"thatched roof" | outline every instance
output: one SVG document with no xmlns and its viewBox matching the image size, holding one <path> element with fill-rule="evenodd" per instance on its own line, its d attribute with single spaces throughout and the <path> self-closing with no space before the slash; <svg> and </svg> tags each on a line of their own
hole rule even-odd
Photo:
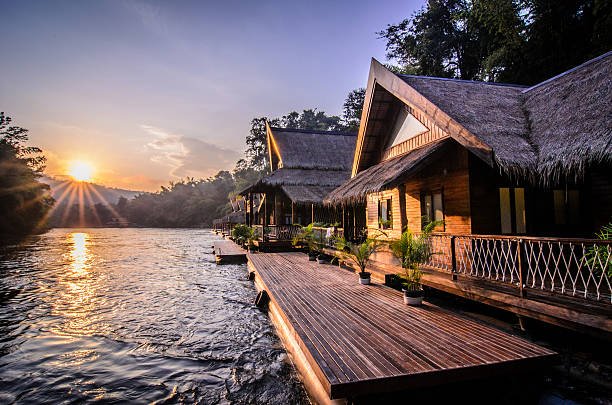
<svg viewBox="0 0 612 405">
<path fill-rule="evenodd" d="M 491 148 L 494 152 L 495 161 L 501 166 L 514 173 L 526 174 L 535 168 L 537 159 L 535 152 L 526 138 L 528 131 L 528 122 L 523 110 L 521 96 L 524 86 L 501 85 L 492 83 L 413 76 L 400 76 L 403 80 Z"/>
<path fill-rule="evenodd" d="M 495 160 L 504 171 L 511 175 L 520 175 L 542 185 L 550 185 L 565 177 L 579 178 L 590 163 L 607 161 L 612 163 L 612 51 L 531 88 L 523 88 L 519 86 L 410 76 L 401 76 L 403 80 L 493 149 Z"/>
<path fill-rule="evenodd" d="M 530 138 L 538 154 L 537 174 L 551 182 L 556 182 L 564 177 L 581 177 L 585 169 L 590 163 L 612 162 L 612 51 L 608 53 L 524 91 L 521 97 L 531 126 Z"/>
<path fill-rule="evenodd" d="M 218 224 L 228 223 L 237 224 L 243 224 L 246 222 L 245 219 L 245 212 L 243 211 L 235 211 L 223 217 L 215 219 L 211 222 L 215 225 Z"/>
<path fill-rule="evenodd" d="M 352 133 L 329 131 L 322 131 L 282 128 L 269 127 L 268 135 L 273 139 L 274 147 L 270 154 L 277 153 L 277 157 L 280 158 L 279 167 L 333 170 L 351 170 L 356 140 L 356 134 Z"/>
<path fill-rule="evenodd" d="M 428 157 L 452 141 L 447 138 L 426 145 L 394 158 L 382 162 L 359 173 L 347 182 L 330 193 L 324 201 L 331 204 L 364 202 L 367 194 L 377 193 L 395 187 L 403 181 L 407 176 L 423 167 L 426 163 Z"/>
<path fill-rule="evenodd" d="M 585 168 L 593 163 L 612 162 L 612 51 L 531 88 L 523 86 L 393 74 L 374 59 L 372 63 L 353 169 L 355 175 L 378 163 L 397 104 L 406 104 L 488 164 L 497 167 L 511 177 L 520 177 L 542 186 L 551 186 L 564 178 L 577 179 L 583 176 Z"/>
<path fill-rule="evenodd" d="M 268 134 L 270 145 L 270 157 L 273 171 L 249 188 L 240 193 L 244 195 L 249 192 L 265 192 L 271 188 L 280 188 L 294 203 L 301 204 L 322 203 L 325 196 L 350 178 L 350 172 L 356 140 L 356 135 L 342 132 L 318 131 L 268 127 Z"/>
<path fill-rule="evenodd" d="M 314 203 L 317 204 L 322 202 L 328 194 L 334 190 L 337 186 L 304 185 L 303 185 L 283 185 L 281 188 L 285 193 L 294 203 L 301 204 L 310 204 Z"/>
<path fill-rule="evenodd" d="M 263 185 L 272 186 L 295 185 L 293 186 L 306 185 L 335 186 L 336 187 L 342 184 L 350 178 L 350 172 L 346 170 L 343 171 L 339 170 L 305 169 L 293 169 L 281 168 L 262 178 L 259 183 Z"/>
</svg>

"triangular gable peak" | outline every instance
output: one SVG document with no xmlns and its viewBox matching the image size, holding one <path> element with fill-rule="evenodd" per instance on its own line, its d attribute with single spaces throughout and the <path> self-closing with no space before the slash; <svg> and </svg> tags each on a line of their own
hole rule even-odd
<svg viewBox="0 0 612 405">
<path fill-rule="evenodd" d="M 401 77 L 391 72 L 376 60 L 372 59 L 370 71 L 352 170 L 352 176 L 365 169 L 384 160 L 394 157 L 439 139 L 450 137 L 454 139 L 489 165 L 493 166 L 493 151 L 488 145 L 411 86 Z"/>
<path fill-rule="evenodd" d="M 271 171 L 274 171 L 281 167 L 282 167 L 282 160 L 280 152 L 274 138 L 272 130 L 267 121 L 266 122 L 267 145 L 268 151 Z"/>
</svg>

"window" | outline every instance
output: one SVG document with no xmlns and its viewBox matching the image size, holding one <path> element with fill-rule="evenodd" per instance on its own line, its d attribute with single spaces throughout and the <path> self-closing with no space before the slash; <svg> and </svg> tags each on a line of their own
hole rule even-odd
<svg viewBox="0 0 612 405">
<path fill-rule="evenodd" d="M 521 234 L 527 233 L 526 232 L 525 207 L 524 188 L 514 188 L 515 213 L 515 217 L 516 233 Z"/>
<path fill-rule="evenodd" d="M 441 191 L 436 193 L 421 193 L 421 206 L 422 224 L 422 228 L 432 221 L 440 221 L 444 220 L 443 201 L 443 196 Z"/>
<path fill-rule="evenodd" d="M 385 198 L 378 201 L 378 210 L 379 226 L 383 229 L 392 229 L 393 222 L 392 213 L 392 198 Z"/>
<path fill-rule="evenodd" d="M 553 190 L 553 199 L 555 223 L 557 225 L 576 225 L 580 224 L 580 198 L 578 190 Z"/>
<path fill-rule="evenodd" d="M 503 234 L 509 234 L 513 233 L 522 234 L 526 233 L 525 195 L 524 188 L 499 188 L 500 208 L 501 232 Z"/>
</svg>

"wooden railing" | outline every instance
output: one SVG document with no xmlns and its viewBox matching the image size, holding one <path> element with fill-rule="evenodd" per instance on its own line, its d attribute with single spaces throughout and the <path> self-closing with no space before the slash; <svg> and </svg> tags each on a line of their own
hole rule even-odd
<svg viewBox="0 0 612 405">
<path fill-rule="evenodd" d="M 265 227 L 261 225 L 255 225 L 252 227 L 256 230 L 259 240 L 265 240 L 288 241 L 293 239 L 299 232 L 301 228 L 296 225 L 269 225 Z M 331 239 L 326 237 L 327 231 L 328 228 L 320 227 L 313 227 L 314 236 L 316 240 L 326 246 L 331 246 Z M 339 237 L 343 236 L 343 228 L 335 228 L 335 232 L 333 232 L 333 236 Z"/>
<path fill-rule="evenodd" d="M 612 241 L 589 239 L 571 239 L 474 235 L 460 235 L 434 234 L 431 238 L 432 250 L 435 254 L 426 265 L 439 270 L 500 283 L 517 288 L 522 297 L 529 290 L 539 290 L 561 295 L 582 298 L 589 300 L 612 303 Z"/>
<path fill-rule="evenodd" d="M 331 232 L 330 236 L 328 238 L 328 229 L 330 228 L 324 227 L 313 227 L 314 236 L 320 245 L 327 247 L 333 247 L 333 240 L 335 237 L 340 238 L 344 236 L 343 228 L 334 228 Z"/>
<path fill-rule="evenodd" d="M 259 240 L 291 241 L 297 234 L 299 227 L 294 225 L 269 225 L 265 227 L 261 225 L 255 225 L 252 227 L 256 230 Z"/>
</svg>

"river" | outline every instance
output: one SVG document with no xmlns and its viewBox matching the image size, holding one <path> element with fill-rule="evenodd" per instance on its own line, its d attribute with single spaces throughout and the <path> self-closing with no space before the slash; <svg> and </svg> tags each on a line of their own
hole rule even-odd
<svg viewBox="0 0 612 405">
<path fill-rule="evenodd" d="M 253 283 L 246 280 L 246 265 L 216 266 L 211 246 L 216 236 L 205 230 L 152 229 L 55 229 L 43 235 L 32 237 L 19 245 L 5 249 L 0 256 L 0 403 L 81 403 L 85 402 L 176 403 L 262 403 L 271 404 L 308 403 L 307 397 L 267 316 L 252 305 L 256 294 Z"/>
</svg>

